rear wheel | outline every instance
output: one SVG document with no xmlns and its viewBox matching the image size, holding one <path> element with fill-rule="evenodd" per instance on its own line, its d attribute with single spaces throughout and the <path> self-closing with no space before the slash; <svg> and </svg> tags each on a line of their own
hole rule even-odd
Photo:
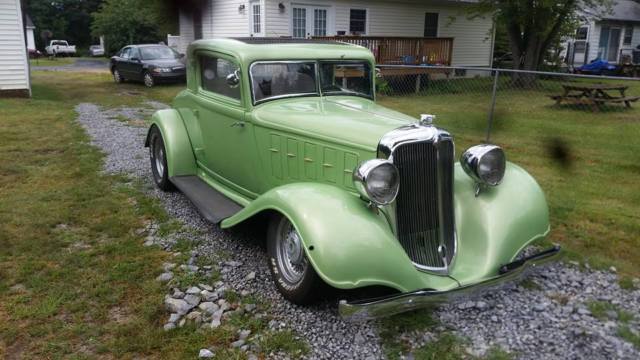
<svg viewBox="0 0 640 360">
<path fill-rule="evenodd" d="M 317 300 L 319 292 L 325 285 L 314 270 L 307 257 L 301 237 L 291 222 L 284 216 L 274 216 L 269 225 L 267 243 L 269 260 L 269 267 L 276 286 L 283 296 L 290 301 L 299 304 L 308 304 Z"/>
<path fill-rule="evenodd" d="M 150 72 L 145 72 L 143 76 L 143 78 L 145 86 L 149 87 L 150 88 L 154 86 L 155 86 L 155 81 L 153 77 Z"/>
<path fill-rule="evenodd" d="M 170 181 L 168 175 L 168 169 L 167 165 L 165 145 L 161 134 L 157 127 L 154 126 L 150 131 L 149 140 L 150 157 L 151 167 L 154 182 L 158 188 L 164 191 L 169 191 L 174 189 L 173 185 Z"/>
</svg>

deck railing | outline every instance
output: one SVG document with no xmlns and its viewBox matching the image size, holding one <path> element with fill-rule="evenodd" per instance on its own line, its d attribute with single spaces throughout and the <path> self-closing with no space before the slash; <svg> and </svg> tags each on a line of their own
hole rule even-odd
<svg viewBox="0 0 640 360">
<path fill-rule="evenodd" d="M 443 65 L 451 65 L 454 38 L 397 37 L 348 36 L 328 36 L 326 37 L 314 37 L 314 39 L 325 40 L 332 40 L 346 42 L 366 47 L 372 51 L 378 64 L 395 64 L 416 65 L 420 64 Z"/>
</svg>

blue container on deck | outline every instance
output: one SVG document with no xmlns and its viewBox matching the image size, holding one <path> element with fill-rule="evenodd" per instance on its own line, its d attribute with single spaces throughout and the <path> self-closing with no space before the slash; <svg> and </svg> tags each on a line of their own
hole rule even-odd
<svg viewBox="0 0 640 360">
<path fill-rule="evenodd" d="M 406 56 L 402 56 L 402 61 L 404 65 L 415 65 L 416 63 L 416 57 L 414 56 L 408 55 L 404 55 Z"/>
</svg>

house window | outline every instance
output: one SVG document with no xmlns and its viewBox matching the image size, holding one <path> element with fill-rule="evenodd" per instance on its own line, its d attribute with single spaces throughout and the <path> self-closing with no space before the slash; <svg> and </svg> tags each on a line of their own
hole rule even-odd
<svg viewBox="0 0 640 360">
<path fill-rule="evenodd" d="M 350 9 L 350 33 L 356 35 L 366 34 L 367 11 L 366 9 Z"/>
<path fill-rule="evenodd" d="M 293 8 L 293 38 L 306 38 L 306 8 Z"/>
<path fill-rule="evenodd" d="M 630 45 L 632 44 L 633 34 L 634 27 L 631 25 L 625 27 L 624 37 L 623 41 L 623 45 Z"/>
<path fill-rule="evenodd" d="M 425 13 L 424 38 L 425 37 L 437 37 L 438 35 L 438 24 L 439 14 L 437 13 Z"/>
<path fill-rule="evenodd" d="M 314 36 L 327 36 L 327 9 L 314 9 Z"/>
<path fill-rule="evenodd" d="M 576 31 L 576 35 L 575 39 L 578 40 L 587 40 L 588 33 L 588 29 L 590 29 L 586 26 L 583 26 L 577 29 L 579 30 Z"/>
<path fill-rule="evenodd" d="M 252 34 L 254 35 L 258 34 L 258 35 L 262 33 L 262 8 L 260 2 L 255 2 L 251 4 L 251 26 Z"/>
<path fill-rule="evenodd" d="M 200 56 L 199 58 L 201 73 L 201 85 L 202 89 L 211 93 L 224 96 L 235 99 L 240 99 L 240 86 L 232 87 L 227 84 L 226 77 L 238 69 L 237 65 L 225 59 L 211 56 Z"/>
</svg>

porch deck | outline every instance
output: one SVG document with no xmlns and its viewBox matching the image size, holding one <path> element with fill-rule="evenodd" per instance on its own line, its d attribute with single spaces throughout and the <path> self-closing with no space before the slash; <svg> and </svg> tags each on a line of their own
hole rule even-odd
<svg viewBox="0 0 640 360">
<path fill-rule="evenodd" d="M 377 64 L 386 65 L 433 65 L 450 66 L 452 61 L 453 45 L 454 38 L 446 38 L 442 37 L 436 38 L 414 37 L 383 37 L 361 36 L 329 36 L 325 37 L 314 37 L 314 39 L 340 41 L 358 45 L 368 48 L 374 54 Z"/>
</svg>

